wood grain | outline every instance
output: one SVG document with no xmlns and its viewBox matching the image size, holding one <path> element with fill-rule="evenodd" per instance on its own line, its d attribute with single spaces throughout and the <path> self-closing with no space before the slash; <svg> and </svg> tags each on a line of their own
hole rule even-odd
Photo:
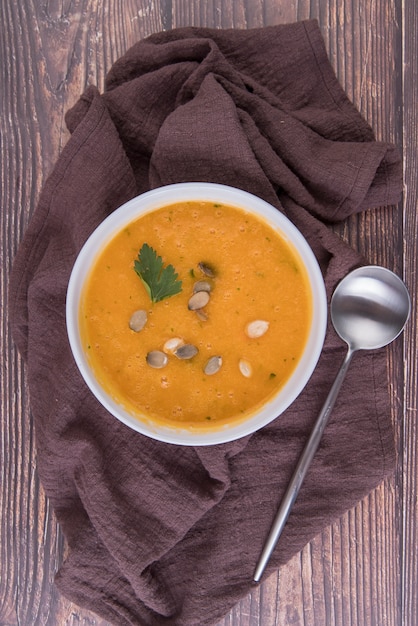
<svg viewBox="0 0 418 626">
<path fill-rule="evenodd" d="M 317 17 L 332 63 L 345 90 L 372 125 L 378 139 L 394 141 L 404 150 L 405 197 L 401 207 L 386 207 L 353 217 L 335 230 L 372 262 L 380 263 L 403 275 L 413 298 L 413 312 L 404 337 L 388 349 L 389 378 L 398 455 L 397 473 L 309 544 L 284 567 L 237 604 L 218 626 L 415 626 L 418 622 L 418 584 L 417 527 L 418 512 L 417 421 L 417 230 L 418 60 L 417 53 L 418 27 L 417 6 L 414 0 L 81 0 L 0 1 L 1 258 L 2 270 L 0 285 L 3 314 L 0 329 L 3 359 L 1 372 L 0 547 L 0 626 L 106 626 L 98 617 L 74 605 L 58 594 L 52 582 L 65 554 L 65 543 L 40 485 L 36 469 L 36 453 L 25 372 L 11 340 L 7 317 L 7 283 L 11 264 L 42 187 L 68 137 L 63 116 L 89 83 L 103 89 L 105 75 L 115 60 L 137 40 L 157 31 L 191 24 L 219 28 L 250 28 Z"/>
<path fill-rule="evenodd" d="M 405 379 L 403 404 L 404 410 L 400 451 L 401 455 L 398 476 L 402 480 L 401 511 L 401 566 L 402 612 L 405 617 L 405 626 L 412 626 L 418 623 L 418 471 L 417 445 L 418 425 L 417 401 L 418 357 L 417 336 L 418 266 L 417 235 L 418 231 L 417 208 L 418 187 L 417 182 L 418 152 L 418 57 L 417 52 L 418 30 L 418 11 L 412 2 L 406 2 L 403 6 L 403 23 L 408 26 L 404 29 L 403 46 L 403 74 L 404 102 L 402 124 L 402 137 L 404 152 L 404 178 L 405 182 L 404 201 L 404 276 L 410 292 L 413 305 L 411 319 L 405 334 L 405 357 L 404 361 Z"/>
</svg>

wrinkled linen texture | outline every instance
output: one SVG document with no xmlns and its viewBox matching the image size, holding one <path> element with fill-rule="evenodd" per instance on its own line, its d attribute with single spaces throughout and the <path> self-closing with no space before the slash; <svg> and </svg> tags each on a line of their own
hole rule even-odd
<svg viewBox="0 0 418 626">
<path fill-rule="evenodd" d="M 396 147 L 375 140 L 372 130 L 346 96 L 334 74 L 315 20 L 245 31 L 186 28 L 155 34 L 133 46 L 110 70 L 103 95 L 91 85 L 65 117 L 71 136 L 47 181 L 15 261 L 10 284 L 10 315 L 15 342 L 26 361 L 41 481 L 68 542 L 68 554 L 55 580 L 62 594 L 116 625 L 202 626 L 217 623 L 252 587 L 252 575 L 266 535 L 297 460 L 346 350 L 330 326 L 318 366 L 304 392 L 283 415 L 255 434 L 228 444 L 196 448 L 159 443 L 128 429 L 103 409 L 85 386 L 71 355 L 65 325 L 66 290 L 73 263 L 84 242 L 98 224 L 125 201 L 154 187 L 185 181 L 209 181 L 234 186 L 258 195 L 286 214 L 309 240 L 324 274 L 328 297 L 345 273 L 366 261 L 333 234 L 329 225 L 363 209 L 398 203 L 401 191 L 401 165 Z M 385 350 L 357 355 L 313 463 L 267 571 L 271 572 L 294 556 L 314 536 L 359 501 L 393 471 L 395 456 L 389 406 Z"/>
</svg>

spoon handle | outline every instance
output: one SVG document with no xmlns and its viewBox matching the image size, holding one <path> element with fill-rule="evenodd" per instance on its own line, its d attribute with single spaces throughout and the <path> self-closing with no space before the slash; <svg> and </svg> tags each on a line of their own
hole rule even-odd
<svg viewBox="0 0 418 626">
<path fill-rule="evenodd" d="M 272 525 L 256 568 L 253 579 L 257 582 L 261 579 L 265 568 L 282 532 L 306 474 L 316 452 L 325 428 L 351 361 L 354 351 L 350 346 L 347 353 L 314 426 L 309 438 L 303 450 Z"/>
</svg>

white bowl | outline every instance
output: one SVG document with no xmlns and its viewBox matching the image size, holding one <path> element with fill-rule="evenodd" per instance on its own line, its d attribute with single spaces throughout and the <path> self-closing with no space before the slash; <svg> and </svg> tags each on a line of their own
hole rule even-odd
<svg viewBox="0 0 418 626">
<path fill-rule="evenodd" d="M 132 199 L 116 210 L 97 227 L 80 251 L 72 271 L 67 292 L 66 315 L 68 336 L 74 359 L 83 378 L 94 395 L 110 413 L 130 428 L 154 439 L 175 444 L 197 446 L 223 443 L 237 439 L 252 433 L 271 422 L 287 409 L 305 387 L 315 368 L 321 352 L 325 336 L 327 319 L 327 304 L 325 288 L 321 272 L 312 250 L 298 229 L 278 210 L 258 197 L 238 189 L 222 185 L 209 183 L 179 183 L 155 189 Z M 96 257 L 115 234 L 141 215 L 173 203 L 192 200 L 224 203 L 252 212 L 261 217 L 280 232 L 296 249 L 305 266 L 312 292 L 313 306 L 312 322 L 304 351 L 292 375 L 278 393 L 244 421 L 214 430 L 202 432 L 156 424 L 149 421 L 142 421 L 128 412 L 109 395 L 98 383 L 91 368 L 81 341 L 79 329 L 79 315 L 82 290 Z"/>
</svg>

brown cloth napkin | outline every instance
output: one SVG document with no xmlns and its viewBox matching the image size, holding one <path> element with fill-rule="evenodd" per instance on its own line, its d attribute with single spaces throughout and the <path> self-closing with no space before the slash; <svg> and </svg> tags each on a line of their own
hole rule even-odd
<svg viewBox="0 0 418 626">
<path fill-rule="evenodd" d="M 66 117 L 72 135 L 47 181 L 15 262 L 10 287 L 12 329 L 16 342 L 26 361 L 37 442 L 39 475 L 69 544 L 69 552 L 56 580 L 61 593 L 117 625 L 152 625 L 201 626 L 216 623 L 251 587 L 254 568 L 271 522 L 307 436 L 325 398 L 346 348 L 329 327 L 321 361 L 306 389 L 288 411 L 258 433 L 229 444 L 199 448 L 176 446 L 152 441 L 122 425 L 99 405 L 80 378 L 68 346 L 64 316 L 67 282 L 77 254 L 91 231 L 114 209 L 132 197 L 151 188 L 179 181 L 211 181 L 235 186 L 261 196 L 289 216 L 310 241 L 324 273 L 328 294 L 349 270 L 363 261 L 325 225 L 368 207 L 396 203 L 401 193 L 401 166 L 395 147 L 374 140 L 373 132 L 346 97 L 331 68 L 318 26 L 314 20 L 247 31 L 188 28 L 153 35 L 133 46 L 110 70 L 104 95 L 91 86 Z M 285 563 L 321 530 L 373 489 L 395 467 L 384 350 L 357 356 L 311 468 L 268 570 Z"/>
</svg>

